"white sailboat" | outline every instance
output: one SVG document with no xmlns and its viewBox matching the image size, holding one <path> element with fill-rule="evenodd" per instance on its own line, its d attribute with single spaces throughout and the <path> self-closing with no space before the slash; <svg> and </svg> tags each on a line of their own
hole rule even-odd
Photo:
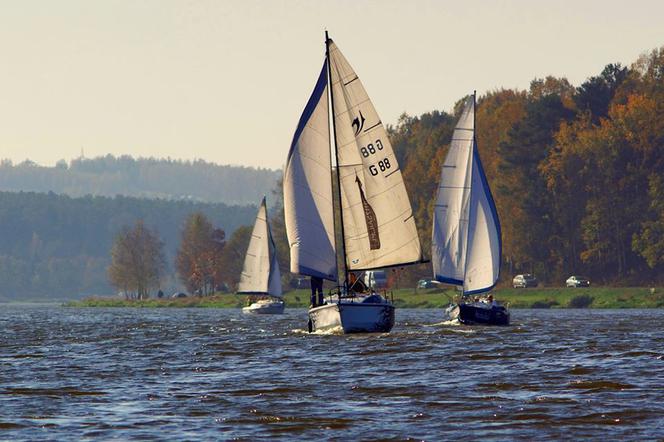
<svg viewBox="0 0 664 442">
<path fill-rule="evenodd" d="M 326 34 L 326 57 L 315 87 L 296 128 L 284 173 L 284 197 L 285 219 L 291 254 L 291 272 L 338 283 L 336 298 L 330 296 L 324 304 L 313 306 L 309 311 L 309 331 L 340 327 L 346 332 L 387 332 L 394 326 L 394 306 L 389 300 L 376 294 L 357 294 L 349 283 L 350 273 L 422 262 L 421 249 L 410 203 L 396 158 L 384 127 L 359 78 L 335 44 Z M 340 245 L 335 241 L 335 210 L 339 214 Z M 341 255 L 344 272 L 341 276 L 337 265 L 337 252 Z M 337 167 L 333 174 L 332 151 Z M 333 178 L 338 191 L 333 193 Z"/>
<path fill-rule="evenodd" d="M 501 253 L 501 231 L 498 215 L 478 152 L 475 131 L 475 112 L 476 98 L 474 94 L 467 99 L 464 109 L 455 129 L 448 153 L 442 166 L 440 182 L 434 209 L 432 235 L 432 258 L 434 277 L 438 281 L 462 287 L 463 301 L 449 308 L 450 317 L 464 323 L 509 324 L 509 313 L 505 307 L 497 304 L 491 296 L 481 301 L 471 298 L 493 288 L 499 277 Z"/>
<path fill-rule="evenodd" d="M 278 264 L 275 245 L 272 236 L 267 216 L 266 201 L 264 197 L 257 214 L 249 245 L 246 254 L 238 288 L 238 294 L 248 294 L 261 296 L 258 300 L 243 308 L 243 313 L 272 314 L 279 314 L 284 312 L 285 304 L 282 296 L 281 277 Z"/>
</svg>

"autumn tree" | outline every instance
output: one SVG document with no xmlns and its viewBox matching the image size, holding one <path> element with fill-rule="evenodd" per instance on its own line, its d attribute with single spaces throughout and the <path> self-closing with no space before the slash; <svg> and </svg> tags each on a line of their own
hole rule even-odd
<svg viewBox="0 0 664 442">
<path fill-rule="evenodd" d="M 556 227 L 556 219 L 552 207 L 551 195 L 547 190 L 546 181 L 540 170 L 554 145 L 554 136 L 563 121 L 571 119 L 575 114 L 563 104 L 563 99 L 556 93 L 545 93 L 538 83 L 535 96 L 526 104 L 524 118 L 518 122 L 510 129 L 507 140 L 501 143 L 499 147 L 500 160 L 499 172 L 509 177 L 500 184 L 497 189 L 502 201 L 508 201 L 513 210 L 510 214 L 510 222 L 516 225 L 519 233 L 513 240 L 506 252 L 517 264 L 516 270 L 535 271 L 543 276 L 549 271 L 550 250 L 548 241 Z"/>
<path fill-rule="evenodd" d="M 124 227 L 116 237 L 111 253 L 112 262 L 108 269 L 108 276 L 112 285 L 125 293 L 126 297 L 135 297 L 142 299 L 149 297 L 150 290 L 159 286 L 160 279 L 163 274 L 165 263 L 162 243 L 157 234 L 145 226 L 142 220 L 138 220 L 133 228 Z"/>
<path fill-rule="evenodd" d="M 221 229 L 215 228 L 203 213 L 198 212 L 189 216 L 181 233 L 181 241 L 176 258 L 176 269 L 181 281 L 190 292 L 208 295 L 213 293 L 217 286 L 222 283 L 226 275 L 221 263 L 223 250 L 225 245 L 225 232 Z"/>
</svg>

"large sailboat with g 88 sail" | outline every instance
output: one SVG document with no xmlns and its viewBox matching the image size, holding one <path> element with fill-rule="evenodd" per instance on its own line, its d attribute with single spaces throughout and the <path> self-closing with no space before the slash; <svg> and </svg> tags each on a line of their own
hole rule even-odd
<svg viewBox="0 0 664 442">
<path fill-rule="evenodd" d="M 323 303 L 313 298 L 314 303 L 309 310 L 309 331 L 339 327 L 345 332 L 389 332 L 394 324 L 394 306 L 390 300 L 373 292 L 359 293 L 352 276 L 367 270 L 407 265 L 422 262 L 421 249 L 410 203 L 396 158 L 384 127 L 358 76 L 335 44 L 326 34 L 326 48 L 325 59 L 313 92 L 301 116 L 290 148 L 284 173 L 284 204 L 286 228 L 291 252 L 291 272 L 308 276 L 322 285 L 322 280 L 333 281 L 336 286 Z M 341 256 L 343 271 L 342 275 L 337 264 L 337 254 Z M 332 156 L 337 170 L 333 170 Z M 335 227 L 335 213 L 339 224 Z M 336 227 L 340 234 L 337 242 Z"/>
</svg>

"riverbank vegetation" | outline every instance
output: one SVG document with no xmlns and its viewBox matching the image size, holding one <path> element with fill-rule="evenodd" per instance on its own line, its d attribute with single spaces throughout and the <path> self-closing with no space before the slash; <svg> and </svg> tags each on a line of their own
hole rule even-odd
<svg viewBox="0 0 664 442">
<path fill-rule="evenodd" d="M 493 292 L 498 301 L 506 303 L 512 308 L 664 308 L 664 287 L 653 288 L 637 288 L 596 287 L 580 289 L 554 288 L 500 289 Z M 137 300 L 128 300 L 120 298 L 92 297 L 79 301 L 74 301 L 64 304 L 69 307 L 124 307 L 147 308 L 241 308 L 247 304 L 247 296 L 232 294 L 217 294 L 211 296 Z M 445 308 L 457 294 L 452 290 L 429 289 L 425 290 L 401 289 L 390 292 L 395 304 L 398 308 Z M 294 290 L 285 294 L 287 308 L 304 308 L 308 306 L 309 294 L 308 290 Z"/>
</svg>

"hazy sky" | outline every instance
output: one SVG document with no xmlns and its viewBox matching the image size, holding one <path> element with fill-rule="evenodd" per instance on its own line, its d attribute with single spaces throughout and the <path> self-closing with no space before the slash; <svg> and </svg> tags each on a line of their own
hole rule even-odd
<svg viewBox="0 0 664 442">
<path fill-rule="evenodd" d="M 188 159 L 200 158 L 211 162 L 278 168 L 283 165 L 296 123 L 314 85 L 324 57 L 323 33 L 326 28 L 358 73 L 384 122 L 395 123 L 402 111 L 414 115 L 436 109 L 450 110 L 457 99 L 477 88 L 478 94 L 500 87 L 526 88 L 534 77 L 565 76 L 576 86 L 611 62 L 631 63 L 643 52 L 664 45 L 664 2 L 652 0 L 544 1 L 411 1 L 327 0 L 323 1 L 103 0 L 0 0 L 0 157 L 22 162 L 26 158 L 46 165 L 80 156 L 82 148 L 87 158 L 109 153 Z"/>
</svg>

